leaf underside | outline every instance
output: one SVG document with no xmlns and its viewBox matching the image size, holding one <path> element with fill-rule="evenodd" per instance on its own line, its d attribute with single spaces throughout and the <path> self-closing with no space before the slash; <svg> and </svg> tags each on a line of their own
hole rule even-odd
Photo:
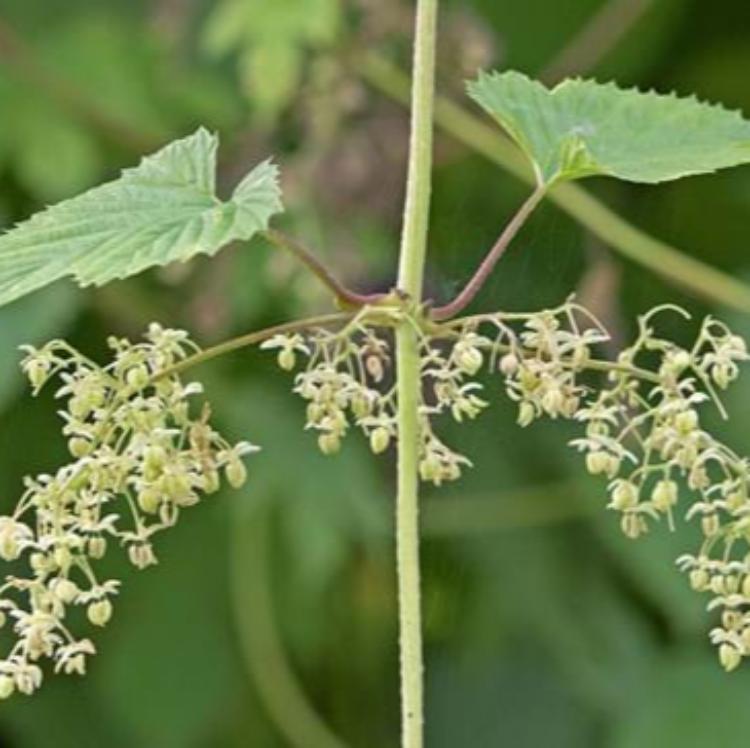
<svg viewBox="0 0 750 748">
<path fill-rule="evenodd" d="M 471 97 L 498 121 L 532 161 L 540 185 L 595 175 L 607 175 L 634 182 L 657 183 L 750 162 L 750 123 L 738 113 L 690 98 L 620 89 L 616 85 L 578 79 L 566 80 L 551 90 L 516 71 L 484 74 L 468 85 Z"/>
<path fill-rule="evenodd" d="M 27 220 L 0 237 L 0 304 L 5 304 L 65 276 L 73 276 L 80 285 L 101 284 L 138 273 L 150 267 L 189 259 L 199 253 L 212 255 L 232 240 L 246 240 L 267 227 L 270 217 L 282 209 L 277 168 L 270 162 L 261 163 L 242 180 L 228 201 L 219 200 L 215 191 L 218 138 L 202 128 L 193 134 L 170 144 L 151 156 L 145 157 L 137 167 L 125 170 L 120 178 L 53 206 Z"/>
</svg>

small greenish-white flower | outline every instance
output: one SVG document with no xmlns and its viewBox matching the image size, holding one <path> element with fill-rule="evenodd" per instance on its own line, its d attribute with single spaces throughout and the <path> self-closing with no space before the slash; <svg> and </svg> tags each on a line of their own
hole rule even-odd
<svg viewBox="0 0 750 748">
<path fill-rule="evenodd" d="M 370 445 L 371 449 L 374 454 L 381 454 L 387 450 L 391 441 L 391 435 L 389 429 L 383 426 L 379 426 L 372 431 L 370 435 Z"/>
<path fill-rule="evenodd" d="M 113 611 L 112 603 L 107 598 L 89 603 L 87 610 L 87 616 L 89 620 L 93 625 L 101 627 L 105 626 L 111 618 Z"/>
<path fill-rule="evenodd" d="M 720 644 L 719 651 L 719 659 L 723 668 L 728 672 L 730 672 L 738 667 L 742 659 L 742 654 L 738 648 L 728 643 Z"/>
</svg>

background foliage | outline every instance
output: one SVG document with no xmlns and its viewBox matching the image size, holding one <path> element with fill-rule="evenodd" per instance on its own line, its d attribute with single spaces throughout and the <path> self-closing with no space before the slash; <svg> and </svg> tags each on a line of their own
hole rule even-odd
<svg viewBox="0 0 750 748">
<path fill-rule="evenodd" d="M 245 495 L 218 496 L 186 515 L 182 526 L 163 540 L 160 566 L 128 581 L 113 624 L 96 639 L 101 652 L 86 680 L 51 678 L 37 698 L 0 705 L 0 746 L 230 748 L 242 746 L 393 746 L 398 724 L 393 550 L 390 542 L 392 466 L 372 460 L 362 443 L 350 443 L 336 461 L 321 457 L 302 427 L 303 413 L 269 358 L 242 352 L 201 370 L 227 431 L 263 444 Z M 113 177 L 140 155 L 203 124 L 223 137 L 219 184 L 225 196 L 251 165 L 275 152 L 283 168 L 288 230 L 307 237 L 345 277 L 362 290 L 388 288 L 395 266 L 407 127 L 403 108 L 364 83 L 357 73 L 364 50 L 407 63 L 411 3 L 394 0 L 98 0 L 0 1 L 0 215 L 6 227 L 46 205 Z M 662 531 L 634 545 L 620 536 L 598 481 L 586 480 L 561 424 L 539 424 L 521 433 L 513 423 L 513 411 L 496 386 L 491 410 L 459 436 L 477 466 L 460 485 L 425 496 L 425 596 L 428 655 L 428 741 L 433 748 L 508 744 L 518 748 L 692 748 L 745 746 L 749 727 L 747 670 L 725 677 L 714 660 L 701 601 L 672 566 L 691 539 Z M 584 72 L 629 85 L 692 93 L 750 111 L 748 17 L 743 0 L 714 5 L 680 0 L 565 0 L 445 0 L 440 89 L 457 97 L 478 66 L 512 66 L 553 80 L 560 70 Z M 52 467 L 63 452 L 50 400 L 31 401 L 17 372 L 16 345 L 65 335 L 94 356 L 109 332 L 137 336 L 149 320 L 190 328 L 203 344 L 326 307 L 327 299 L 309 279 L 257 240 L 222 253 L 83 294 L 65 281 L 0 310 L 0 510 L 13 506 L 22 475 Z M 697 312 L 716 311 L 749 332 L 747 320 L 623 261 L 552 206 L 545 206 L 523 233 L 478 303 L 487 308 L 530 309 L 558 302 L 573 289 L 625 339 L 636 314 L 661 301 L 684 303 Z M 748 275 L 750 171 L 739 170 L 662 187 L 638 187 L 593 180 L 585 185 L 641 228 L 740 278 Z M 444 136 L 439 139 L 429 293 L 444 302 L 461 284 L 527 188 Z M 750 385 L 740 383 L 733 392 L 733 445 L 745 450 Z M 603 7 L 616 9 L 608 30 L 629 27 L 620 40 L 579 35 Z"/>
</svg>

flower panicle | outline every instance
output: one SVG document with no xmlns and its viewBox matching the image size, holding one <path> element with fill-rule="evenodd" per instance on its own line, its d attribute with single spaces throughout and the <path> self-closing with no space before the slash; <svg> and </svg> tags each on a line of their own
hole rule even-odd
<svg viewBox="0 0 750 748">
<path fill-rule="evenodd" d="M 103 627 L 111 620 L 120 580 L 98 578 L 95 566 L 113 544 L 123 546 L 130 562 L 140 570 L 158 562 L 152 538 L 176 523 L 181 512 L 219 489 L 223 480 L 238 489 L 248 477 L 243 458 L 258 449 L 247 441 L 232 445 L 211 426 L 209 406 L 196 410 L 191 403 L 203 390 L 197 382 L 184 383 L 177 374 L 159 375 L 197 350 L 185 332 L 151 325 L 140 343 L 112 337 L 108 342 L 114 358 L 105 366 L 99 366 L 59 339 L 38 349 L 24 345 L 25 356 L 21 364 L 35 394 L 52 381 L 60 382 L 54 396 L 61 402 L 62 431 L 67 443 L 70 460 L 55 472 L 25 478 L 24 491 L 12 515 L 0 517 L 0 558 L 19 570 L 0 586 L 0 626 L 11 629 L 16 641 L 0 663 L 0 699 L 16 693 L 31 694 L 42 684 L 42 660 L 53 660 L 55 672 L 84 674 L 87 658 L 96 653 L 92 640 L 75 636 L 65 623 L 70 609 L 82 607 L 91 626 Z"/>
<path fill-rule="evenodd" d="M 736 454 L 704 428 L 703 409 L 714 406 L 726 417 L 720 394 L 738 378 L 741 364 L 749 359 L 745 341 L 712 316 L 702 323 L 692 347 L 686 348 L 660 336 L 655 328 L 661 315 L 675 312 L 688 319 L 687 312 L 666 304 L 639 318 L 637 339 L 612 361 L 595 359 L 595 348 L 611 341 L 602 324 L 572 298 L 558 308 L 527 314 L 492 313 L 440 325 L 422 324 L 417 317 L 406 321 L 420 330 L 422 389 L 420 396 L 420 478 L 437 485 L 458 479 L 471 461 L 445 444 L 435 432 L 435 423 L 444 414 L 459 422 L 477 417 L 488 405 L 480 396 L 486 382 L 477 381 L 483 370 L 500 374 L 506 394 L 517 404 L 518 422 L 524 428 L 543 417 L 576 421 L 584 433 L 571 444 L 584 455 L 586 470 L 608 481 L 608 508 L 618 513 L 623 534 L 634 539 L 646 533 L 653 522 L 663 520 L 673 529 L 682 504 L 686 520 L 699 522 L 704 541 L 697 555 L 680 561 L 695 589 L 714 593 L 710 608 L 721 607 L 723 627 L 711 632 L 724 668 L 733 669 L 750 651 L 750 463 Z M 280 368 L 291 372 L 302 359 L 306 364 L 295 378 L 295 390 L 307 403 L 307 428 L 317 432 L 319 448 L 326 454 L 335 454 L 352 425 L 366 433 L 372 452 L 381 454 L 397 441 L 395 393 L 391 369 L 393 336 L 364 314 L 335 334 L 324 330 L 276 336 L 262 346 L 276 351 Z"/>
</svg>

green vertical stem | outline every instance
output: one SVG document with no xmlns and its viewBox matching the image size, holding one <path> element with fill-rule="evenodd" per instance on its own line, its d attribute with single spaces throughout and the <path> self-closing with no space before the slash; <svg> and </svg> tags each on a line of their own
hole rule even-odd
<svg viewBox="0 0 750 748">
<path fill-rule="evenodd" d="M 424 674 L 421 614 L 419 550 L 419 498 L 418 494 L 420 371 L 419 343 L 416 332 L 406 320 L 396 331 L 399 447 L 396 521 L 399 610 L 402 725 L 402 748 L 422 748 L 424 715 L 423 678 Z M 432 166 L 435 57 L 438 0 L 418 0 L 412 92 L 412 116 L 408 180 L 399 272 L 399 288 L 416 308 L 421 300 L 427 244 Z"/>
</svg>

